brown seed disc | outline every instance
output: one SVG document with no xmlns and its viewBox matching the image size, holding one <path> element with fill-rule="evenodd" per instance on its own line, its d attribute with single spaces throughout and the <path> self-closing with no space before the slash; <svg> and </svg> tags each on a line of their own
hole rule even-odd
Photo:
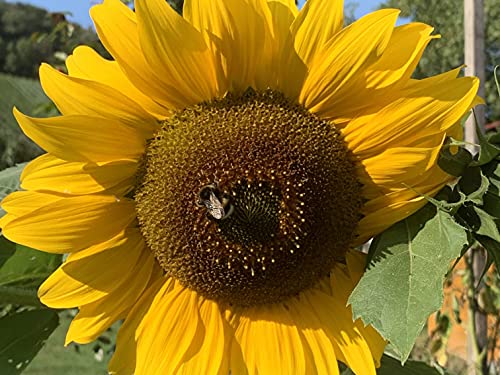
<svg viewBox="0 0 500 375">
<path fill-rule="evenodd" d="M 362 201 L 354 160 L 339 132 L 331 123 L 320 119 L 300 106 L 289 103 L 280 93 L 247 91 L 243 96 L 229 95 L 223 99 L 190 107 L 168 119 L 148 146 L 145 158 L 145 172 L 135 196 L 140 227 L 148 245 L 165 271 L 186 286 L 219 303 L 247 306 L 277 302 L 314 285 L 319 279 L 328 275 L 335 262 L 343 258 L 352 241 L 359 218 Z"/>
</svg>

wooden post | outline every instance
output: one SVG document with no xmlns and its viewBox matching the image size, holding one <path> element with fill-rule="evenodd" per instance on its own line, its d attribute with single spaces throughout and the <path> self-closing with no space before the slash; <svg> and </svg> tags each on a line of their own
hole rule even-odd
<svg viewBox="0 0 500 375">
<path fill-rule="evenodd" d="M 481 82 L 478 95 L 484 98 L 485 93 L 484 89 L 485 73 L 485 49 L 484 36 L 485 32 L 484 21 L 484 4 L 483 0 L 464 0 L 464 32 L 465 62 L 466 66 L 465 73 L 468 76 L 475 76 L 479 78 Z M 477 139 L 474 121 L 472 118 L 466 124 L 464 137 L 468 142 L 477 143 Z M 475 112 L 481 129 L 484 129 L 485 117 L 485 113 L 484 106 L 477 106 Z"/>
<path fill-rule="evenodd" d="M 466 75 L 479 77 L 481 83 L 478 95 L 484 98 L 485 64 L 484 21 L 484 5 L 483 0 L 464 0 L 464 36 Z M 482 285 L 478 285 L 475 293 L 469 300 L 470 322 L 469 326 L 473 332 L 468 332 L 467 340 L 468 356 L 468 375 L 488 374 L 486 356 L 481 357 L 481 353 L 487 350 L 487 316 L 478 310 L 477 297 Z M 486 263 L 486 256 L 483 248 L 470 248 L 468 260 L 471 264 L 472 278 L 472 285 L 477 285 Z M 465 124 L 464 135 L 465 141 L 477 144 L 476 125 L 472 115 Z M 484 105 L 475 108 L 476 119 L 480 128 L 484 133 L 485 115 Z"/>
</svg>

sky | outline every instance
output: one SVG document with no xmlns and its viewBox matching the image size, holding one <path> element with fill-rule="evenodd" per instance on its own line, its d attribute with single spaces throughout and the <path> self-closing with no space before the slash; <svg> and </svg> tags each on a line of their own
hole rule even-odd
<svg viewBox="0 0 500 375">
<path fill-rule="evenodd" d="M 76 22 L 85 27 L 91 26 L 92 22 L 89 16 L 89 8 L 93 5 L 100 2 L 99 0 L 26 0 L 7 0 L 7 2 L 15 3 L 16 2 L 22 2 L 31 4 L 42 7 L 54 12 L 59 11 L 59 12 L 68 11 L 73 15 L 68 17 L 71 21 Z M 358 0 L 356 1 L 359 5 L 356 11 L 356 17 L 358 18 L 376 9 L 378 5 L 383 1 L 381 0 Z M 301 4 L 304 0 L 300 0 Z"/>
</svg>

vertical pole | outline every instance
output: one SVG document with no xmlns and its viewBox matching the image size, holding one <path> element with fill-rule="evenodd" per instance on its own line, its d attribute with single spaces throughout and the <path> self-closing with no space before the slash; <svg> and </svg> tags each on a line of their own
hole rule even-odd
<svg viewBox="0 0 500 375">
<path fill-rule="evenodd" d="M 481 82 L 478 95 L 484 98 L 485 93 L 484 89 L 485 73 L 485 48 L 484 37 L 485 33 L 484 18 L 484 0 L 464 0 L 464 42 L 465 52 L 464 50 L 466 68 L 465 75 L 470 76 L 475 76 L 479 78 Z M 475 127 L 474 119 L 470 118 L 466 124 L 464 137 L 468 142 L 477 143 L 477 139 Z M 484 130 L 485 116 L 484 106 L 479 106 L 474 109 L 478 120 L 480 128 Z"/>
<path fill-rule="evenodd" d="M 486 264 L 486 256 L 483 248 L 470 248 L 468 261 L 471 265 L 472 281 L 471 285 L 478 286 L 476 290 L 468 291 L 474 293 L 469 300 L 470 304 L 469 309 L 471 320 L 469 326 L 472 331 L 468 335 L 467 341 L 468 353 L 468 367 L 470 375 L 487 374 L 487 358 L 484 354 L 487 349 L 487 316 L 478 310 L 477 296 L 482 286 L 477 284 Z M 464 36 L 466 75 L 479 77 L 481 83 L 478 95 L 484 98 L 485 62 L 484 27 L 484 5 L 483 0 L 464 0 Z M 477 143 L 475 119 L 472 115 L 466 123 L 464 131 L 465 142 Z M 481 130 L 484 131 L 485 117 L 485 110 L 483 105 L 475 108 L 476 119 Z"/>
</svg>

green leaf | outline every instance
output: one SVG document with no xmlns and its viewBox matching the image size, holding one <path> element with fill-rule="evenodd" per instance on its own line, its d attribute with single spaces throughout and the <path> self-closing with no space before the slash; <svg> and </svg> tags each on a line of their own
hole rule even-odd
<svg viewBox="0 0 500 375">
<path fill-rule="evenodd" d="M 75 315 L 76 310 L 64 310 L 59 313 L 60 325 L 49 338 L 43 348 L 37 355 L 24 374 L 35 375 L 104 375 L 108 374 L 107 365 L 114 351 L 113 349 L 116 342 L 116 333 L 121 325 L 118 321 L 110 327 L 104 332 L 92 344 L 84 345 L 73 343 L 64 348 L 64 344 L 68 328 Z"/>
<path fill-rule="evenodd" d="M 482 209 L 478 207 L 474 207 L 474 211 L 478 216 L 480 220 L 480 227 L 477 229 L 476 234 L 483 235 L 489 237 L 498 242 L 500 242 L 500 236 L 499 227 L 494 217 L 490 215 Z"/>
<path fill-rule="evenodd" d="M 494 217 L 490 215 L 485 211 L 477 206 L 471 205 L 465 205 L 459 209 L 458 216 L 461 221 L 472 233 L 487 236 L 495 240 L 496 241 L 500 241 L 500 234 L 499 229 Z"/>
<path fill-rule="evenodd" d="M 438 193 L 434 198 L 428 195 L 421 193 L 417 190 L 413 189 L 411 186 L 404 184 L 407 187 L 426 199 L 429 203 L 433 205 L 438 209 L 450 214 L 454 215 L 467 199 L 466 195 L 461 192 L 454 190 L 452 190 L 450 186 L 444 186 Z"/>
<path fill-rule="evenodd" d="M 489 191 L 484 195 L 483 200 L 483 209 L 489 214 L 498 219 L 500 219 L 500 197 L 498 193 L 494 193 L 490 191 Z"/>
<path fill-rule="evenodd" d="M 23 170 L 26 164 L 27 163 L 23 163 L 7 169 L 0 171 L 0 201 L 12 192 L 19 190 L 20 186 L 20 177 Z M 0 208 L 0 218 L 6 213 Z"/>
<path fill-rule="evenodd" d="M 389 356 L 384 354 L 381 360 L 381 365 L 379 369 L 377 369 L 377 375 L 443 375 L 443 372 L 435 368 L 431 367 L 423 362 L 408 360 L 403 367 L 399 362 L 399 361 Z M 348 367 L 341 372 L 341 375 L 354 375 L 354 371 L 353 373 Z"/>
<path fill-rule="evenodd" d="M 58 267 L 63 257 L 59 254 L 53 254 L 35 250 L 18 244 L 13 244 L 15 247 L 15 251 L 4 263 L 0 270 L 0 287 L 6 285 L 14 285 L 28 287 L 37 287 Z"/>
<path fill-rule="evenodd" d="M 500 148 L 494 144 L 490 143 L 479 127 L 477 121 L 475 121 L 476 125 L 476 132 L 478 139 L 480 147 L 478 160 L 473 162 L 472 165 L 476 165 L 479 166 L 484 165 L 490 162 L 496 158 L 500 155 Z"/>
<path fill-rule="evenodd" d="M 441 375 L 442 372 L 426 364 L 427 363 L 411 360 L 407 361 L 403 367 L 398 360 L 384 354 L 381 361 L 381 366 L 377 373 L 379 375 L 392 375 L 396 374 L 401 375 Z"/>
<path fill-rule="evenodd" d="M 489 187 L 487 192 L 483 197 L 483 209 L 488 213 L 496 218 L 500 218 L 500 165 L 496 159 L 482 167 L 482 171 L 489 181 Z"/>
<path fill-rule="evenodd" d="M 450 215 L 429 204 L 408 218 L 394 225 L 376 238 L 370 249 L 371 259 L 368 269 L 351 295 L 349 301 L 352 305 L 354 318 L 361 318 L 367 324 L 372 324 L 393 346 L 403 363 L 406 360 L 418 335 L 423 327 L 429 315 L 440 308 L 443 300 L 443 282 L 452 261 L 458 257 L 467 243 L 467 235 L 465 229 L 455 222 Z"/>
<path fill-rule="evenodd" d="M 51 254 L 34 250 L 24 246 L 13 243 L 5 238 L 0 234 L 0 304 L 10 304 L 22 305 L 41 306 L 37 296 L 37 290 L 40 284 L 61 264 L 62 256 L 57 254 Z M 0 201 L 10 193 L 19 189 L 19 179 L 25 164 L 6 169 L 0 172 Z M 0 209 L 0 218 L 5 213 Z"/>
<path fill-rule="evenodd" d="M 454 215 L 467 200 L 467 196 L 458 189 L 453 189 L 449 186 L 444 186 L 438 193 L 434 198 L 430 197 L 426 195 L 422 194 L 426 199 L 429 203 L 433 204 L 436 208 L 445 212 L 449 214 Z"/>
<path fill-rule="evenodd" d="M 500 243 L 494 240 L 489 237 L 480 235 L 476 235 L 474 236 L 481 245 L 485 248 L 489 255 L 492 260 L 494 261 L 496 270 L 500 277 Z"/>
<path fill-rule="evenodd" d="M 441 169 L 451 175 L 457 177 L 461 176 L 465 170 L 473 160 L 472 154 L 468 150 L 463 147 L 458 145 L 454 145 L 452 138 L 448 138 L 440 151 L 438 160 L 438 164 Z M 452 152 L 451 146 L 457 148 L 457 152 Z"/>
<path fill-rule="evenodd" d="M 483 196 L 489 188 L 489 179 L 484 175 L 479 167 L 471 167 L 466 169 L 463 176 L 461 177 L 458 185 L 461 192 L 462 192 L 467 196 L 466 200 L 474 203 L 480 205 L 483 203 Z"/>
<path fill-rule="evenodd" d="M 500 133 L 498 132 L 493 132 L 488 134 L 487 133 L 488 142 L 495 145 L 500 145 Z"/>
<path fill-rule="evenodd" d="M 13 243 L 9 241 L 4 237 L 0 235 L 0 268 L 15 252 L 16 245 Z"/>
<path fill-rule="evenodd" d="M 0 374 L 5 375 L 13 375 L 20 374 L 32 360 L 44 344 L 45 341 L 51 334 L 59 324 L 59 320 L 58 315 L 53 310 L 37 310 L 25 311 L 4 317 L 0 319 L 0 359 Z"/>
<path fill-rule="evenodd" d="M 500 165 L 497 161 L 493 161 L 481 167 L 484 174 L 489 178 L 490 184 L 491 185 L 495 186 L 499 191 L 500 189 Z"/>
<path fill-rule="evenodd" d="M 39 286 L 62 262 L 62 256 L 58 254 L 52 254 L 34 250 L 24 246 L 13 243 L 0 236 L 0 303 L 10 303 L 19 305 L 26 304 L 24 305 L 41 306 L 37 296 L 37 290 Z"/>
</svg>

